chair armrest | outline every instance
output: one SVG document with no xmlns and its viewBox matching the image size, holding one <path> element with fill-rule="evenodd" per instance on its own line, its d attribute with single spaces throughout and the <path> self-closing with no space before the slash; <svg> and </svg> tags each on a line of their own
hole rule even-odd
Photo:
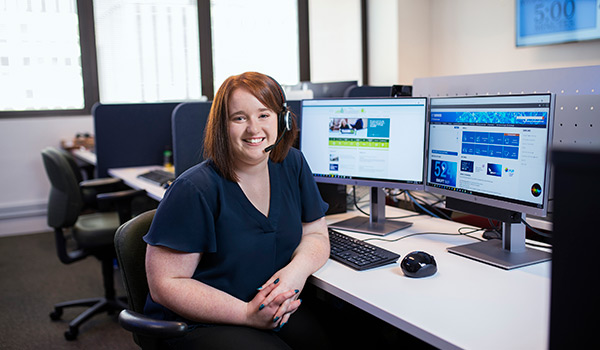
<svg viewBox="0 0 600 350">
<path fill-rule="evenodd" d="M 142 189 L 136 190 L 131 189 L 127 190 L 118 191 L 114 192 L 102 193 L 97 194 L 97 199 L 100 201 L 116 201 L 129 200 L 135 197 L 146 194 L 146 191 Z"/>
<path fill-rule="evenodd" d="M 97 197 L 98 202 L 107 202 L 114 203 L 116 207 L 119 217 L 120 223 L 122 224 L 126 222 L 132 218 L 132 202 L 135 197 L 139 196 L 146 195 L 146 191 L 142 189 L 138 190 L 131 189 L 115 192 L 103 193 L 97 194 L 96 199 Z"/>
<path fill-rule="evenodd" d="M 107 178 L 91 179 L 79 182 L 79 185 L 84 203 L 84 208 L 90 208 L 95 210 L 106 211 L 110 210 L 110 206 L 108 204 L 104 205 L 98 203 L 97 194 L 124 190 L 128 188 L 122 180 L 118 178 L 111 178 Z"/>
<path fill-rule="evenodd" d="M 109 186 L 115 186 L 123 183 L 122 179 L 116 178 L 108 177 L 106 178 L 99 178 L 95 179 L 85 180 L 79 183 L 80 187 L 85 188 L 95 188 Z"/>
<path fill-rule="evenodd" d="M 173 321 L 157 320 L 124 308 L 119 314 L 118 320 L 120 325 L 125 329 L 131 332 L 141 335 L 158 338 L 171 338 L 184 336 L 187 332 L 188 327 L 186 323 L 182 322 Z"/>
</svg>

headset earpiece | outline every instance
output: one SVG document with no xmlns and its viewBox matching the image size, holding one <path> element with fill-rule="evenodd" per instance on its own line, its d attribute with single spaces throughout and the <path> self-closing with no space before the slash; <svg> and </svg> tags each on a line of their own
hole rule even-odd
<svg viewBox="0 0 600 350">
<path fill-rule="evenodd" d="M 292 127 L 292 119 L 291 114 L 289 110 L 286 105 L 285 110 L 280 113 L 278 122 L 279 130 L 291 131 Z"/>
<path fill-rule="evenodd" d="M 282 101 L 282 111 L 278 115 L 278 131 L 282 131 L 279 137 L 275 143 L 265 148 L 264 152 L 269 152 L 282 140 L 285 133 L 292 130 L 292 117 L 289 109 L 287 105 L 287 102 L 284 91 L 282 87 L 276 80 L 269 76 L 270 79 L 275 83 L 278 88 Z"/>
</svg>

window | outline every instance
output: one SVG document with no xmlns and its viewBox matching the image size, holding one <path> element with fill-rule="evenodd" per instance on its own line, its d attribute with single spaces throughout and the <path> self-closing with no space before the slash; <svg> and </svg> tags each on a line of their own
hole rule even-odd
<svg viewBox="0 0 600 350">
<path fill-rule="evenodd" d="M 90 114 L 93 103 L 137 103 L 200 100 L 205 95 L 211 100 L 215 90 L 228 76 L 251 70 L 266 73 L 286 85 L 293 85 L 301 81 L 360 80 L 360 14 L 366 0 L 329 0 L 324 3 L 304 0 L 0 0 L 0 117 L 48 116 Z"/>
<path fill-rule="evenodd" d="M 94 10 L 100 103 L 133 103 L 196 100 L 201 98 L 198 17 L 196 0 L 103 0 L 94 2 Z"/>
<path fill-rule="evenodd" d="M 299 82 L 299 53 L 298 0 L 211 0 L 211 11 L 214 87 L 215 91 L 227 77 L 247 71 L 256 71 L 270 75 L 281 84 L 294 84 Z"/>
<path fill-rule="evenodd" d="M 310 59 L 311 82 L 327 82 L 357 80 L 360 84 L 363 79 L 362 44 L 363 40 L 362 35 L 361 22 L 362 4 L 360 0 L 338 0 L 318 1 L 309 1 Z"/>
<path fill-rule="evenodd" d="M 85 107 L 79 29 L 78 11 L 75 0 L 41 0 L 33 1 L 5 0 L 0 3 L 0 112 L 48 110 L 81 110 Z"/>
</svg>

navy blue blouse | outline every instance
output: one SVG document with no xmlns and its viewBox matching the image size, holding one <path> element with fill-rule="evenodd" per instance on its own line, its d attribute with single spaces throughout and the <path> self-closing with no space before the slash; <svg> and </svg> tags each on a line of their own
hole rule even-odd
<svg viewBox="0 0 600 350">
<path fill-rule="evenodd" d="M 244 301 L 251 301 L 260 286 L 278 270 L 287 265 L 302 236 L 302 223 L 316 220 L 324 216 L 328 206 L 321 197 L 309 167 L 301 152 L 292 148 L 282 163 L 268 162 L 271 195 L 268 218 L 264 216 L 247 198 L 237 183 L 224 179 L 219 173 L 211 160 L 207 160 L 181 174 L 169 188 L 159 206 L 149 231 L 143 238 L 149 245 L 159 245 L 185 252 L 202 252 L 203 256 L 192 277 Z M 176 314 L 156 303 L 148 296 L 145 309 L 146 314 L 162 319 L 183 319 Z"/>
</svg>

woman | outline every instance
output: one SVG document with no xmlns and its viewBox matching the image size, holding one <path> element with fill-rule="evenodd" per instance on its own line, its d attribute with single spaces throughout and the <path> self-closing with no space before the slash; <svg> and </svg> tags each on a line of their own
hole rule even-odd
<svg viewBox="0 0 600 350">
<path fill-rule="evenodd" d="M 228 78 L 217 92 L 207 122 L 204 145 L 206 161 L 186 171 L 171 185 L 160 204 L 149 232 L 144 238 L 147 243 L 146 268 L 150 292 L 145 309 L 146 314 L 163 319 L 187 321 L 192 331 L 183 338 L 172 340 L 167 344 L 175 348 L 283 348 L 308 346 L 319 348 L 324 340 L 318 336 L 321 329 L 308 330 L 314 323 L 302 310 L 299 296 L 309 276 L 325 263 L 329 255 L 328 233 L 324 215 L 328 205 L 321 198 L 308 165 L 299 151 L 291 148 L 297 133 L 295 123 L 287 133 L 279 121 L 286 111 L 285 97 L 279 83 L 261 73 L 249 72 Z M 314 337 L 317 344 L 301 344 Z"/>
</svg>

